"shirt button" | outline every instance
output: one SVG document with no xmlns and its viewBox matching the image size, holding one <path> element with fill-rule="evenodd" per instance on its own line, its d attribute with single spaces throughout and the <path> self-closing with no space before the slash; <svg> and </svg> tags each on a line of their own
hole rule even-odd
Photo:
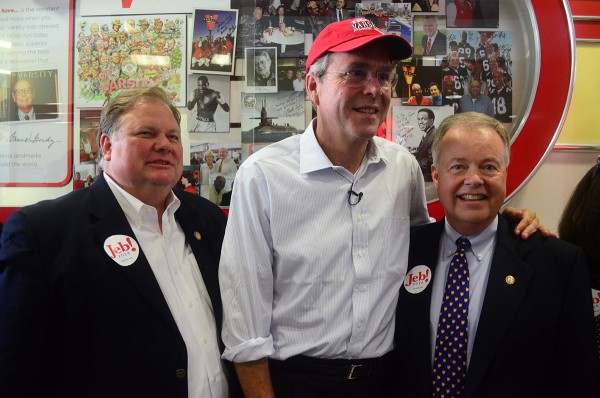
<svg viewBox="0 0 600 398">
<path fill-rule="evenodd" d="M 190 302 L 189 301 L 188 306 L 190 309 L 193 308 L 193 304 L 194 303 Z"/>
<path fill-rule="evenodd" d="M 207 342 L 207 339 L 203 339 L 202 341 L 204 345 L 205 344 L 206 346 Z"/>
<path fill-rule="evenodd" d="M 359 222 L 363 220 L 363 219 L 362 215 L 358 215 L 357 218 L 357 219 Z"/>
<path fill-rule="evenodd" d="M 185 378 L 186 376 L 186 370 L 184 369 L 177 369 L 176 372 L 176 378 L 181 379 Z"/>
<path fill-rule="evenodd" d="M 358 324 L 358 329 L 362 329 L 364 325 L 364 322 L 363 321 L 359 321 Z"/>
</svg>

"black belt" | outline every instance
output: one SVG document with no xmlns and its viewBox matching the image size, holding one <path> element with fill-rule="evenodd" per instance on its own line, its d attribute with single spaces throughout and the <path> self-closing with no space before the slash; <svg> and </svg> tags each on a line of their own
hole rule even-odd
<svg viewBox="0 0 600 398">
<path fill-rule="evenodd" d="M 364 379 L 377 372 L 386 368 L 391 359 L 390 352 L 382 357 L 365 359 L 329 359 L 315 358 L 302 355 L 294 356 L 282 361 L 273 359 L 269 360 L 270 367 L 275 371 L 281 370 L 284 371 L 308 373 L 316 373 L 349 380 Z"/>
<path fill-rule="evenodd" d="M 204 122 L 214 122 L 214 119 L 209 117 L 202 117 L 198 116 L 197 119 L 198 120 Z"/>
</svg>

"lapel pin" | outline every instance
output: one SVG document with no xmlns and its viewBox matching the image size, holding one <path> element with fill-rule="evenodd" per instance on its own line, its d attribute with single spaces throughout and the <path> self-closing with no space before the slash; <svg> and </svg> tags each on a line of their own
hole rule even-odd
<svg viewBox="0 0 600 398">
<path fill-rule="evenodd" d="M 511 275 L 507 275 L 505 279 L 505 282 L 509 285 L 513 285 L 515 282 L 515 278 Z"/>
<path fill-rule="evenodd" d="M 199 232 L 195 231 L 194 234 L 195 239 L 197 240 L 201 240 L 201 234 Z"/>
</svg>

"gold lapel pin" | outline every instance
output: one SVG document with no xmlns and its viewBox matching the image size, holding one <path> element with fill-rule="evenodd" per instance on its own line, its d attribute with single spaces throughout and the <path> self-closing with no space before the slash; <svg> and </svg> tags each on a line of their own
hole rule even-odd
<svg viewBox="0 0 600 398">
<path fill-rule="evenodd" d="M 199 232 L 195 231 L 194 234 L 195 239 L 197 240 L 201 240 L 201 234 Z"/>
<path fill-rule="evenodd" d="M 505 279 L 505 282 L 509 285 L 513 285 L 515 282 L 515 278 L 511 275 L 507 275 Z"/>
</svg>

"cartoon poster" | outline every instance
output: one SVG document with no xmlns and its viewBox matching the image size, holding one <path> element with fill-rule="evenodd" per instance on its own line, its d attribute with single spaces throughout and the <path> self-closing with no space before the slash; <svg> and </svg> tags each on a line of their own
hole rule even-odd
<svg viewBox="0 0 600 398">
<path fill-rule="evenodd" d="M 101 107 L 121 90 L 131 88 L 158 86 L 164 89 L 176 106 L 185 106 L 185 67 L 184 63 L 186 44 L 186 15 L 148 15 L 132 16 L 88 17 L 79 18 L 76 28 L 75 50 L 75 105 L 79 107 Z"/>
</svg>

